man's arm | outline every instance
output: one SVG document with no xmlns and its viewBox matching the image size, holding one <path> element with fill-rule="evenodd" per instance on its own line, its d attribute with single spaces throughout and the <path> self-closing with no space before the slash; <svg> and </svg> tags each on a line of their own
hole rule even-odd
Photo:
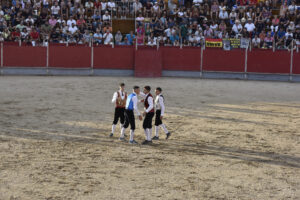
<svg viewBox="0 0 300 200">
<path fill-rule="evenodd" d="M 117 92 L 115 92 L 112 99 L 112 103 L 115 103 L 117 99 L 117 95 L 118 97 Z"/>
<path fill-rule="evenodd" d="M 163 97 L 160 96 L 159 98 L 159 102 L 161 109 L 161 116 L 163 116 L 165 111 L 165 108 L 164 101 Z"/>
<path fill-rule="evenodd" d="M 148 97 L 148 102 L 149 106 L 147 110 L 144 112 L 149 113 L 153 108 L 153 99 L 150 95 L 150 97 Z"/>
<path fill-rule="evenodd" d="M 133 104 L 134 109 L 138 116 L 140 116 L 141 115 L 138 109 L 137 102 L 138 104 L 138 101 L 137 96 L 135 96 L 132 98 Z"/>
<path fill-rule="evenodd" d="M 145 98 L 146 98 L 146 94 L 145 94 L 142 92 L 140 92 L 139 95 L 140 97 Z"/>
</svg>

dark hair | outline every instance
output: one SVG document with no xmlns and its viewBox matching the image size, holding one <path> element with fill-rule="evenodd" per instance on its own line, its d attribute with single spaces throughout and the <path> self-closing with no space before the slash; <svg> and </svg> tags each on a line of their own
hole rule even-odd
<svg viewBox="0 0 300 200">
<path fill-rule="evenodd" d="M 141 87 L 137 86 L 135 86 L 133 87 L 134 91 L 135 89 L 139 89 Z"/>
<path fill-rule="evenodd" d="M 120 83 L 119 86 L 121 86 L 121 87 L 125 86 L 125 83 Z"/>
<path fill-rule="evenodd" d="M 148 86 L 143 87 L 148 91 L 152 90 L 151 89 L 151 88 L 152 87 Z"/>
<path fill-rule="evenodd" d="M 162 92 L 162 89 L 159 87 L 157 87 L 156 90 L 157 90 L 161 92 Z"/>
</svg>

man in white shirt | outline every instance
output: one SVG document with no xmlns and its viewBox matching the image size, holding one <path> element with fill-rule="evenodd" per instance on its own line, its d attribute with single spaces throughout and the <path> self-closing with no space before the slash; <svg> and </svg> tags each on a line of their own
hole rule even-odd
<svg viewBox="0 0 300 200">
<path fill-rule="evenodd" d="M 257 34 L 256 34 L 254 38 L 252 40 L 252 47 L 255 48 L 260 48 L 260 45 L 261 41 Z"/>
<path fill-rule="evenodd" d="M 106 45 L 111 44 L 113 41 L 113 36 L 108 29 L 104 35 L 103 36 L 105 46 Z"/>
<path fill-rule="evenodd" d="M 114 11 L 116 7 L 115 2 L 113 1 L 111 1 L 107 3 L 107 6 L 110 11 Z"/>
<path fill-rule="evenodd" d="M 55 17 L 59 16 L 60 9 L 60 5 L 59 7 L 58 2 L 55 2 L 55 6 L 54 4 L 51 8 L 52 15 L 57 16 Z"/>
<path fill-rule="evenodd" d="M 203 0 L 193 0 L 193 4 L 196 6 L 200 6 L 203 2 Z"/>
<path fill-rule="evenodd" d="M 228 13 L 226 10 L 226 8 L 225 8 L 221 10 L 219 14 L 219 19 L 223 20 L 227 20 L 229 18 Z"/>
<path fill-rule="evenodd" d="M 152 94 L 150 93 L 151 89 L 151 87 L 149 86 L 145 86 L 142 94 L 141 92 L 140 95 L 141 96 L 145 99 L 143 100 L 144 104 L 144 110 L 143 117 L 144 115 L 143 127 L 145 135 L 145 140 L 142 144 L 144 145 L 152 143 L 152 120 L 154 116 L 154 102 Z"/>
<path fill-rule="evenodd" d="M 69 30 L 69 31 L 72 35 L 77 32 L 78 28 L 74 25 L 76 24 L 72 24 L 71 28 L 70 26 L 68 30 Z"/>
<path fill-rule="evenodd" d="M 234 26 L 233 24 L 232 30 L 236 35 L 240 34 L 243 28 L 242 25 L 241 25 L 239 20 L 236 20 Z"/>
<path fill-rule="evenodd" d="M 72 25 L 72 24 L 76 25 L 76 19 L 75 21 L 72 15 L 68 21 L 67 19 L 67 24 L 70 28 Z"/>
<path fill-rule="evenodd" d="M 108 12 L 109 11 L 106 11 L 102 18 L 103 21 L 110 21 L 110 17 L 111 17 Z"/>
<path fill-rule="evenodd" d="M 137 95 L 141 94 L 140 93 L 140 89 L 139 86 L 134 86 L 133 89 L 133 93 L 132 93 L 127 97 L 124 115 L 125 117 L 124 125 L 121 131 L 121 135 L 120 140 L 122 141 L 126 140 L 124 138 L 126 127 L 127 129 L 130 123 L 130 138 L 129 143 L 132 144 L 139 144 L 134 140 L 135 122 L 134 111 L 136 112 L 139 118 L 139 120 L 142 120 L 142 117 L 137 107 L 138 101 Z"/>
<path fill-rule="evenodd" d="M 154 140 L 158 140 L 159 138 L 159 127 L 161 127 L 164 131 L 166 135 L 166 139 L 168 139 L 171 135 L 171 134 L 167 129 L 165 125 L 164 125 L 162 121 L 164 114 L 165 110 L 164 99 L 163 95 L 160 93 L 162 93 L 162 89 L 159 87 L 157 87 L 155 91 L 156 95 L 155 104 L 156 113 L 155 114 L 155 136 L 151 139 Z"/>
<path fill-rule="evenodd" d="M 245 27 L 247 31 L 247 32 L 252 33 L 255 29 L 255 25 L 252 23 L 252 19 L 250 18 L 249 17 L 247 24 L 246 22 Z"/>
<path fill-rule="evenodd" d="M 29 22 L 33 25 L 35 21 L 30 14 L 27 19 L 24 21 L 28 23 Z"/>
<path fill-rule="evenodd" d="M 142 3 L 138 1 L 140 0 L 135 0 L 135 2 L 133 4 L 133 8 L 135 12 L 136 12 L 143 8 L 142 4 L 140 4 Z"/>
<path fill-rule="evenodd" d="M 148 43 L 146 44 L 149 46 L 155 46 L 156 44 L 155 40 L 153 39 L 155 38 L 150 38 Z"/>
<path fill-rule="evenodd" d="M 102 33 L 101 35 L 99 28 L 98 30 L 97 28 L 96 33 L 95 32 L 93 36 L 94 42 L 94 43 L 100 45 L 98 44 L 102 44 L 102 36 L 103 38 Z"/>
<path fill-rule="evenodd" d="M 119 90 L 115 92 L 112 99 L 112 103 L 116 104 L 115 105 L 115 109 L 114 118 L 112 126 L 112 131 L 110 135 L 108 136 L 113 137 L 115 130 L 117 124 L 119 119 L 120 119 L 120 129 L 122 129 L 124 122 L 124 116 L 125 106 L 127 98 L 127 94 L 125 91 L 125 84 L 123 83 L 122 82 L 119 86 Z"/>
</svg>

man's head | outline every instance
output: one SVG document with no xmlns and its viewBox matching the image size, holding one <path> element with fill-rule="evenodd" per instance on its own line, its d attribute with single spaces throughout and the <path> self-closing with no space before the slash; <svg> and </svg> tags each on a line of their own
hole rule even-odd
<svg viewBox="0 0 300 200">
<path fill-rule="evenodd" d="M 157 95 L 161 94 L 162 90 L 160 87 L 157 87 L 155 91 L 156 95 Z"/>
<path fill-rule="evenodd" d="M 133 90 L 136 94 L 140 94 L 140 87 L 139 86 L 135 86 L 134 85 Z"/>
<path fill-rule="evenodd" d="M 149 86 L 145 86 L 143 91 L 146 95 L 147 94 L 151 91 L 151 87 Z"/>
<path fill-rule="evenodd" d="M 121 91 L 124 91 L 125 89 L 125 83 L 120 83 L 119 86 Z"/>
</svg>

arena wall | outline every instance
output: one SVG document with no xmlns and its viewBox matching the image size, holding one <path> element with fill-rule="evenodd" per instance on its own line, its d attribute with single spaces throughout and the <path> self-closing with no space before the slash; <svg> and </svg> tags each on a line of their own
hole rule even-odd
<svg viewBox="0 0 300 200">
<path fill-rule="evenodd" d="M 76 45 L 72 46 L 63 44 L 52 44 L 47 47 L 43 47 L 21 46 L 17 43 L 1 43 L 1 54 L 0 58 L 1 66 L 1 75 L 78 75 L 113 76 L 158 77 L 164 76 L 173 77 L 218 78 L 261 80 L 296 81 L 300 81 L 300 52 L 294 51 L 277 51 L 256 49 L 251 51 L 244 49 L 237 49 L 226 51 L 221 49 L 211 48 L 202 49 L 195 47 L 172 47 L 118 46 L 96 46 Z"/>
</svg>

